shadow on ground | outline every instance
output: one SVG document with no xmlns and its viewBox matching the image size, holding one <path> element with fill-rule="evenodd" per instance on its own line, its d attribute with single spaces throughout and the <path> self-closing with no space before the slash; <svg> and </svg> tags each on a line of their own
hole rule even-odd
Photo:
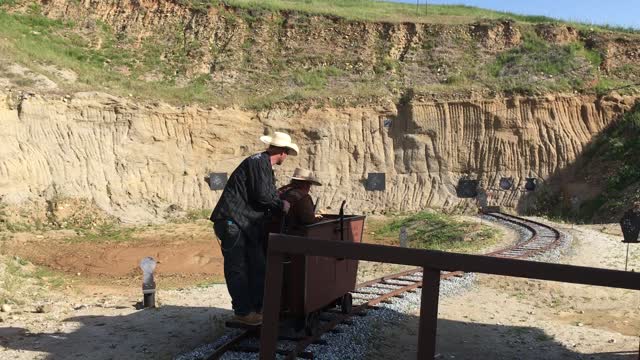
<svg viewBox="0 0 640 360">
<path fill-rule="evenodd" d="M 509 326 L 479 323 L 463 322 L 444 319 L 439 319 L 438 323 L 437 344 L 437 359 L 475 360 L 486 359 L 552 360 L 553 359 L 636 360 L 638 355 L 636 351 L 628 351 L 586 354 L 577 352 L 556 341 L 542 329 L 525 326 Z M 402 314 L 397 314 L 400 319 L 392 324 L 385 324 L 383 333 L 378 334 L 366 358 L 374 360 L 389 359 L 393 353 L 393 360 L 410 359 L 416 359 L 417 353 L 417 333 L 419 317 Z"/>
<path fill-rule="evenodd" d="M 224 333 L 223 320 L 230 316 L 230 310 L 216 308 L 167 306 L 157 309 L 139 311 L 125 316 L 82 316 L 70 318 L 65 321 L 81 323 L 81 327 L 72 333 L 30 333 L 21 328 L 12 327 L 0 328 L 0 344 L 11 351 L 20 359 L 170 359 L 181 353 L 187 352 L 201 345 L 212 342 Z M 635 360 L 638 354 L 633 351 L 614 353 L 580 354 L 555 341 L 541 329 L 524 326 L 509 326 L 463 322 L 440 319 L 438 323 L 438 336 L 437 351 L 439 359 L 521 359 L 525 360 L 540 359 L 556 359 Z M 392 358 L 396 360 L 416 358 L 418 317 L 396 313 L 393 322 L 382 324 L 382 331 L 375 332 L 366 359 L 379 360 Z M 380 323 L 368 316 L 363 318 L 372 328 Z"/>
<path fill-rule="evenodd" d="M 229 310 L 212 307 L 197 307 L 163 306 L 159 308 L 140 310 L 126 315 L 102 316 L 80 316 L 68 318 L 64 322 L 75 322 L 81 324 L 78 329 L 70 333 L 62 331 L 51 333 L 31 333 L 21 328 L 12 327 L 0 328 L 0 345 L 7 349 L 4 356 L 0 351 L 0 358 L 38 359 L 172 359 L 175 355 L 192 349 L 204 343 L 213 341 L 223 333 L 224 320 L 232 316 Z"/>
</svg>

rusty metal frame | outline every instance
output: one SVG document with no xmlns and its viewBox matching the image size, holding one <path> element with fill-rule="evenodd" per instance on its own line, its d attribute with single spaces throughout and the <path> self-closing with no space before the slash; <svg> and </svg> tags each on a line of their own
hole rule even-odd
<svg viewBox="0 0 640 360">
<path fill-rule="evenodd" d="M 628 272 L 597 268 L 483 256 L 452 253 L 369 244 L 340 242 L 317 239 L 313 241 L 301 237 L 279 234 L 271 234 L 269 240 L 263 319 L 260 340 L 260 359 L 267 360 L 274 359 L 277 349 L 279 311 L 280 307 L 283 265 L 282 260 L 286 254 L 299 254 L 381 262 L 423 267 L 421 306 L 418 339 L 418 359 L 433 358 L 435 354 L 439 286 L 441 270 L 473 272 L 534 279 L 635 290 L 640 290 L 640 273 Z"/>
</svg>

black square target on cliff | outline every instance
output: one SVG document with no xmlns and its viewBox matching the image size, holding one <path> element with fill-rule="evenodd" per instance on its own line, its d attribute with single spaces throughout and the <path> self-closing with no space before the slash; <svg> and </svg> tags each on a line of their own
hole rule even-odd
<svg viewBox="0 0 640 360">
<path fill-rule="evenodd" d="M 386 187 L 386 173 L 369 173 L 365 185 L 365 189 L 368 191 L 384 191 Z"/>
<path fill-rule="evenodd" d="M 640 209 L 631 209 L 625 213 L 620 221 L 620 223 L 624 238 L 623 243 L 638 243 L 640 242 L 638 238 L 640 233 Z"/>
<path fill-rule="evenodd" d="M 457 197 L 462 198 L 475 198 L 478 194 L 478 185 L 479 181 L 472 179 L 459 179 L 458 184 L 456 188 L 456 193 Z"/>
<path fill-rule="evenodd" d="M 503 190 L 508 190 L 512 188 L 513 184 L 514 181 L 512 177 L 502 177 L 499 182 L 499 187 Z"/>
<path fill-rule="evenodd" d="M 536 178 L 526 178 L 525 189 L 528 191 L 534 191 L 536 188 Z"/>
<path fill-rule="evenodd" d="M 227 173 L 210 173 L 209 176 L 209 186 L 211 190 L 223 190 L 227 182 L 228 177 Z"/>
</svg>

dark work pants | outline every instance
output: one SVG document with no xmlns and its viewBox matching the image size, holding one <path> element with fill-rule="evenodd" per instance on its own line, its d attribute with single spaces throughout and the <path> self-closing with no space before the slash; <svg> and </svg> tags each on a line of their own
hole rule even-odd
<svg viewBox="0 0 640 360">
<path fill-rule="evenodd" d="M 235 223 L 227 221 L 215 221 L 214 226 L 215 235 L 220 239 L 224 263 L 224 273 L 227 287 L 232 299 L 232 306 L 235 314 L 241 316 L 246 315 L 253 311 L 257 311 L 262 309 L 265 273 L 266 264 L 262 241 L 263 239 L 252 239 L 246 236 Z"/>
</svg>

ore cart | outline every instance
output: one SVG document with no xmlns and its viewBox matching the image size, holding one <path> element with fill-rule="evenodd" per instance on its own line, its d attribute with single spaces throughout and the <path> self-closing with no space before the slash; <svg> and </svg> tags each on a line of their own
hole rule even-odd
<svg viewBox="0 0 640 360">
<path fill-rule="evenodd" d="M 282 318 L 295 320 L 295 326 L 299 331 L 303 328 L 308 335 L 314 335 L 318 329 L 320 312 L 340 306 L 342 313 L 350 313 L 352 305 L 352 295 L 349 293 L 355 289 L 357 275 L 358 261 L 354 260 L 314 256 L 295 255 L 285 260 L 281 315 Z M 365 216 L 351 215 L 323 215 L 323 221 L 305 227 L 301 241 L 313 241 L 315 239 L 354 242 L 361 243 Z"/>
</svg>

